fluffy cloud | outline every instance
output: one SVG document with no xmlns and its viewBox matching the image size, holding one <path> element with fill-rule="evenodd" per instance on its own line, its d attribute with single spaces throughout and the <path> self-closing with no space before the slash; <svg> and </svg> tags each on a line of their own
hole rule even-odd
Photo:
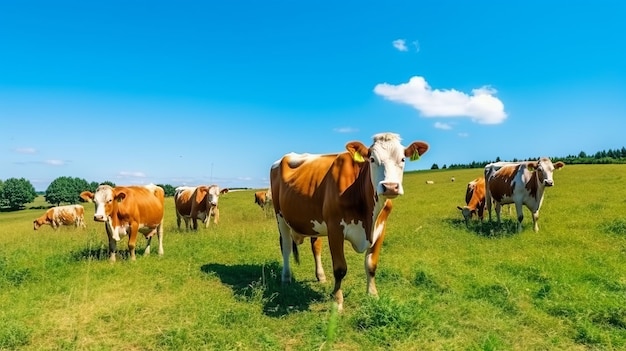
<svg viewBox="0 0 626 351">
<path fill-rule="evenodd" d="M 134 172 L 124 171 L 120 171 L 118 175 L 119 178 L 144 178 L 147 176 L 142 172 Z"/>
<path fill-rule="evenodd" d="M 406 41 L 403 39 L 397 39 L 392 42 L 393 47 L 400 51 L 408 51 L 408 49 L 406 45 Z"/>
<path fill-rule="evenodd" d="M 447 130 L 453 129 L 452 128 L 451 124 L 439 122 L 435 122 L 434 127 L 438 129 Z"/>
<path fill-rule="evenodd" d="M 334 128 L 333 131 L 339 133 L 351 133 L 358 132 L 358 129 L 357 129 L 350 127 L 341 127 L 339 128 Z"/>
<path fill-rule="evenodd" d="M 37 149 L 29 147 L 24 147 L 26 148 L 19 148 L 15 149 L 15 152 L 22 154 L 35 154 Z"/>
<path fill-rule="evenodd" d="M 395 85 L 385 83 L 377 84 L 374 89 L 375 93 L 391 101 L 409 105 L 416 109 L 425 117 L 437 118 L 444 117 L 468 117 L 473 121 L 480 124 L 500 124 L 507 118 L 503 103 L 495 96 L 496 90 L 486 86 L 472 90 L 472 94 L 467 94 L 454 89 L 446 90 L 432 89 L 423 77 L 414 76 L 406 83 Z"/>
<path fill-rule="evenodd" d="M 56 166 L 61 166 L 65 164 L 66 163 L 62 160 L 59 160 L 52 159 L 44 161 L 44 163 L 49 165 Z"/>
</svg>

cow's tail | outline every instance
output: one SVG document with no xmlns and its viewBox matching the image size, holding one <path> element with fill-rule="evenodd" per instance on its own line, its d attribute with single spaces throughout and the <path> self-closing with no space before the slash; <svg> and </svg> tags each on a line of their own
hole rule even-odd
<svg viewBox="0 0 626 351">
<path fill-rule="evenodd" d="M 298 246 L 295 241 L 292 241 L 292 249 L 295 261 L 298 264 L 300 264 L 300 260 L 299 255 Z"/>
</svg>

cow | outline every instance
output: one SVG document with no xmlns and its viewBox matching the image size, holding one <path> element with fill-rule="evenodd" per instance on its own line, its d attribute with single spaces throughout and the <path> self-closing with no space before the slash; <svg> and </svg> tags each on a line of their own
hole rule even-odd
<svg viewBox="0 0 626 351">
<path fill-rule="evenodd" d="M 89 202 L 94 202 L 95 206 L 94 221 L 105 223 L 105 229 L 108 235 L 110 260 L 115 263 L 116 257 L 116 244 L 120 239 L 120 235 L 128 235 L 128 246 L 131 260 L 136 260 L 135 251 L 137 236 L 140 231 L 147 240 L 144 255 L 149 255 L 152 237 L 156 233 L 158 237 L 158 255 L 164 255 L 163 244 L 164 196 L 164 189 L 154 184 L 142 186 L 120 186 L 112 187 L 104 184 L 99 186 L 94 193 L 87 191 L 81 192 L 80 197 Z"/>
<path fill-rule="evenodd" d="M 434 181 L 430 180 L 427 180 L 425 183 L 429 185 L 435 184 L 434 183 Z"/>
<path fill-rule="evenodd" d="M 517 232 L 522 232 L 523 208 L 523 204 L 532 212 L 533 224 L 533 230 L 538 233 L 538 216 L 543 200 L 544 192 L 546 187 L 550 187 L 554 186 L 553 175 L 554 170 L 562 168 L 566 165 L 560 161 L 554 164 L 548 157 L 543 157 L 536 161 L 531 161 L 510 165 L 505 165 L 497 171 L 491 174 L 487 183 L 489 187 L 489 192 L 495 204 L 495 208 L 498 224 L 501 223 L 500 213 L 502 204 L 515 204 L 518 222 Z M 487 200 L 487 205 L 489 216 L 491 222 L 491 203 Z"/>
<path fill-rule="evenodd" d="M 84 207 L 80 205 L 66 205 L 64 206 L 58 206 L 50 208 L 41 216 L 33 221 L 34 230 L 38 230 L 43 225 L 49 225 L 55 230 L 63 225 L 73 225 L 76 227 L 86 228 L 84 221 Z"/>
<path fill-rule="evenodd" d="M 464 218 L 466 225 L 469 225 L 469 220 L 472 218 L 473 214 L 476 214 L 482 223 L 483 219 L 485 206 L 485 177 L 479 177 L 467 183 L 466 193 L 465 198 L 466 206 L 462 207 L 458 206 L 457 207 L 461 212 Z"/>
<path fill-rule="evenodd" d="M 268 190 L 256 191 L 254 195 L 255 200 L 255 204 L 259 205 L 263 211 L 265 215 L 266 219 L 268 215 L 268 214 L 272 207 L 273 207 L 272 202 L 271 189 L 266 189 Z"/>
<path fill-rule="evenodd" d="M 176 187 L 174 197 L 176 212 L 178 229 L 180 229 L 182 218 L 185 222 L 185 228 L 189 230 L 189 221 L 192 220 L 192 229 L 197 230 L 198 226 L 197 222 L 199 218 L 208 228 L 210 222 L 210 217 L 214 216 L 214 223 L 217 224 L 219 220 L 219 209 L 218 205 L 219 195 L 226 193 L 230 190 L 225 188 L 220 190 L 219 186 L 215 185 L 206 186 L 203 185 L 195 187 L 186 186 Z"/>
<path fill-rule="evenodd" d="M 344 240 L 349 241 L 356 252 L 365 253 L 365 271 L 367 278 L 366 290 L 369 295 L 376 296 L 375 274 L 385 234 L 385 230 L 393 199 L 404 193 L 402 182 L 406 158 L 416 160 L 428 150 L 428 144 L 422 141 L 413 142 L 407 147 L 402 146 L 400 136 L 394 133 L 380 133 L 373 136 L 373 143 L 369 148 L 359 141 L 353 141 L 346 144 L 346 151 L 335 154 L 304 154 L 288 153 L 273 163 L 270 169 L 270 184 L 279 233 L 283 260 L 282 283 L 291 282 L 290 256 L 293 251 L 295 260 L 299 262 L 297 245 L 301 244 L 305 237 L 328 237 L 335 282 L 332 293 L 339 312 L 343 310 L 343 294 L 340 285 L 348 270 L 344 251 Z"/>
</svg>

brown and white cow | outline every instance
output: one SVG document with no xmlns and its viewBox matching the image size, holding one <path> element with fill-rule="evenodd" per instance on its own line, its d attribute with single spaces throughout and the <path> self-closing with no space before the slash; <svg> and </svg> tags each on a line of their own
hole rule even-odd
<svg viewBox="0 0 626 351">
<path fill-rule="evenodd" d="M 282 282 L 291 282 L 290 256 L 293 250 L 296 261 L 298 257 L 297 244 L 301 244 L 305 237 L 317 237 L 328 236 L 335 281 L 333 294 L 339 310 L 343 310 L 343 295 L 340 284 L 348 271 L 344 251 L 344 240 L 349 241 L 356 252 L 365 253 L 366 290 L 369 294 L 376 296 L 375 274 L 385 234 L 385 228 L 392 205 L 392 199 L 404 193 L 402 182 L 406 158 L 416 160 L 430 148 L 427 143 L 420 141 L 413 142 L 407 147 L 402 146 L 399 135 L 392 133 L 383 133 L 373 136 L 373 143 L 369 148 L 357 140 L 346 144 L 347 152 L 321 155 L 289 153 L 273 164 L 270 171 L 271 189 L 280 237 L 283 260 Z"/>
<path fill-rule="evenodd" d="M 489 191 L 494 202 L 498 224 L 501 222 L 500 214 L 502 205 L 511 203 L 515 204 L 518 222 L 518 232 L 522 232 L 523 208 L 523 204 L 532 212 L 533 221 L 533 229 L 536 233 L 539 230 L 538 223 L 539 210 L 542 204 L 545 188 L 554 186 L 553 175 L 554 170 L 562 168 L 565 164 L 560 161 L 554 164 L 546 156 L 536 161 L 531 161 L 510 165 L 506 165 L 490 175 L 488 182 Z M 489 219 L 491 222 L 491 203 L 487 200 L 487 206 L 489 214 Z"/>
<path fill-rule="evenodd" d="M 73 225 L 76 227 L 80 227 L 85 228 L 86 226 L 84 222 L 84 207 L 80 205 L 67 205 L 63 206 L 58 206 L 50 208 L 41 216 L 33 221 L 34 230 L 38 230 L 43 225 L 49 225 L 54 229 L 56 229 L 63 225 Z"/>
<path fill-rule="evenodd" d="M 466 206 L 462 207 L 458 206 L 457 207 L 461 212 L 464 218 L 466 225 L 469 225 L 469 222 L 473 215 L 473 214 L 477 214 L 478 217 L 482 222 L 484 214 L 485 204 L 485 177 L 479 177 L 467 183 L 466 193 L 465 198 Z"/>
<path fill-rule="evenodd" d="M 199 218 L 208 228 L 210 222 L 210 217 L 214 216 L 214 223 L 217 224 L 219 220 L 219 206 L 218 208 L 219 195 L 226 193 L 230 190 L 226 189 L 220 189 L 218 185 L 203 186 L 194 187 L 186 186 L 176 187 L 174 197 L 178 227 L 180 230 L 181 219 L 184 219 L 186 229 L 189 229 L 189 221 L 192 220 L 192 228 L 196 231 L 198 227 L 197 222 Z"/>
<path fill-rule="evenodd" d="M 259 205 L 263 211 L 267 219 L 269 212 L 273 206 L 272 203 L 271 189 L 266 189 L 268 190 L 264 190 L 255 192 L 254 196 L 255 200 L 255 204 Z"/>
<path fill-rule="evenodd" d="M 97 188 L 95 194 L 85 190 L 80 195 L 84 200 L 95 203 L 94 221 L 104 222 L 109 241 L 109 252 L 111 261 L 116 261 L 116 244 L 120 239 L 120 235 L 129 235 L 128 244 L 131 260 L 136 260 L 135 251 L 137 236 L 140 231 L 147 240 L 144 255 L 149 255 L 152 236 L 157 233 L 159 243 L 158 254 L 164 255 L 163 244 L 164 194 L 164 189 L 153 184 L 143 186 L 122 186 L 112 187 L 108 185 L 101 185 Z"/>
</svg>

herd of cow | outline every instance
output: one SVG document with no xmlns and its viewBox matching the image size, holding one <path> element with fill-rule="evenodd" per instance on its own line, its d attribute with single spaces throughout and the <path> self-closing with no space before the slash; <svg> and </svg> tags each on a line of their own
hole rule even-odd
<svg viewBox="0 0 626 351">
<path fill-rule="evenodd" d="M 256 203 L 269 215 L 272 209 L 276 216 L 283 266 L 281 278 L 284 283 L 291 282 L 290 255 L 299 263 L 298 245 L 310 237 L 317 279 L 322 283 L 326 279 L 321 259 L 322 243 L 320 237 L 328 237 L 334 278 L 333 296 L 339 311 L 343 309 L 342 281 L 348 271 L 344 251 L 344 241 L 349 241 L 354 250 L 365 255 L 366 290 L 370 294 L 376 296 L 375 276 L 388 218 L 392 208 L 392 199 L 404 194 L 403 181 L 405 162 L 418 160 L 430 147 L 424 141 L 415 141 L 404 147 L 399 136 L 394 133 L 375 134 L 369 147 L 357 141 L 349 142 L 344 152 L 335 154 L 286 154 L 270 166 L 270 189 L 254 193 Z M 459 207 L 467 223 L 475 212 L 482 221 L 485 207 L 491 220 L 491 208 L 494 203 L 498 222 L 502 205 L 515 204 L 520 232 L 523 218 L 522 205 L 528 206 L 532 214 L 534 230 L 538 230 L 537 222 L 545 188 L 553 185 L 553 171 L 564 166 L 562 162 L 553 163 L 546 157 L 537 161 L 519 162 L 499 162 L 485 166 L 484 176 L 469 182 L 466 193 L 466 206 Z M 159 244 L 158 254 L 163 255 L 164 190 L 152 184 L 144 186 L 117 186 L 100 185 L 94 193 L 87 191 L 80 193 L 81 198 L 95 204 L 94 221 L 103 222 L 108 236 L 110 260 L 115 261 L 117 243 L 122 235 L 128 235 L 128 247 L 131 259 L 135 260 L 135 247 L 138 233 L 142 233 L 147 240 L 145 254 L 149 255 L 151 238 L 157 233 Z M 219 219 L 218 197 L 229 190 L 213 186 L 177 187 L 174 197 L 178 229 L 184 219 L 186 228 L 197 229 L 199 219 L 208 227 L 212 216 L 216 224 Z M 34 222 L 34 230 L 47 223 L 56 228 L 61 225 L 85 226 L 83 220 L 84 208 L 78 204 L 51 208 Z"/>
</svg>

